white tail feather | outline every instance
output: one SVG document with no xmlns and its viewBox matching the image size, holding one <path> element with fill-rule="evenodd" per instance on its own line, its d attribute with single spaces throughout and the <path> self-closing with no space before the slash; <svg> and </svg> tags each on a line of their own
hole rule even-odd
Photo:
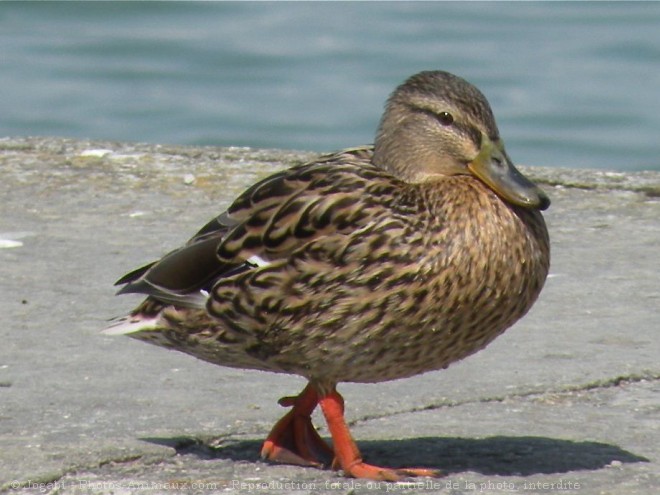
<svg viewBox="0 0 660 495">
<path fill-rule="evenodd" d="M 102 334 L 115 336 L 136 333 L 143 331 L 153 330 L 159 327 L 158 322 L 158 316 L 151 317 L 129 316 L 131 315 L 115 320 L 106 328 L 101 331 Z"/>
</svg>

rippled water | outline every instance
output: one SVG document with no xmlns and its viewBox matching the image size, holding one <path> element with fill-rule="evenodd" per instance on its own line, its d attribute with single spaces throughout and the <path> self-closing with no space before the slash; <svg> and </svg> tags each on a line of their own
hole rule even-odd
<svg viewBox="0 0 660 495">
<path fill-rule="evenodd" d="M 510 155 L 519 163 L 550 166 L 591 167 L 632 170 L 660 168 L 660 3 L 517 3 L 414 3 L 134 3 L 4 3 L 0 4 L 0 135 L 43 135 L 186 144 L 235 145 L 288 148 L 324 151 L 370 142 L 388 93 L 409 75 L 423 69 L 445 69 L 460 75 L 479 86 L 490 100 Z"/>
</svg>

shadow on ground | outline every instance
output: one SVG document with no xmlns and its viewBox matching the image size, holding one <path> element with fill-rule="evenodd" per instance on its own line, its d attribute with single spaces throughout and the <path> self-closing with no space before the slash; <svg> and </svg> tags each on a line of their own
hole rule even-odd
<svg viewBox="0 0 660 495">
<path fill-rule="evenodd" d="M 400 440 L 363 441 L 358 443 L 366 462 L 389 467 L 427 467 L 436 468 L 447 474 L 470 471 L 488 475 L 512 475 L 525 476 L 537 474 L 550 474 L 581 470 L 596 470 L 604 467 L 615 461 L 626 463 L 649 462 L 646 458 L 633 454 L 614 445 L 588 441 L 580 442 L 542 437 L 525 436 L 521 437 L 497 436 L 481 439 L 424 437 Z M 192 455 L 205 459 L 223 459 L 254 462 L 258 460 L 262 442 L 254 440 L 237 441 L 227 438 L 204 439 L 189 437 L 143 438 L 144 441 L 172 447 L 181 455 Z"/>
</svg>

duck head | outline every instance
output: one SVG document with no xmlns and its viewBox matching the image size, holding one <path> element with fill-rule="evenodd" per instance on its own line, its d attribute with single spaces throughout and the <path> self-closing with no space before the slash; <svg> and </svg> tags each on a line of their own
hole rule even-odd
<svg viewBox="0 0 660 495">
<path fill-rule="evenodd" d="M 507 154 L 488 101 L 478 89 L 460 77 L 441 71 L 426 71 L 413 76 L 397 88 L 388 99 L 385 112 L 381 120 L 374 147 L 374 163 L 408 182 L 424 182 L 439 176 L 472 175 L 481 181 L 508 203 L 528 208 L 544 210 L 551 204 L 547 195 L 516 168 Z"/>
</svg>

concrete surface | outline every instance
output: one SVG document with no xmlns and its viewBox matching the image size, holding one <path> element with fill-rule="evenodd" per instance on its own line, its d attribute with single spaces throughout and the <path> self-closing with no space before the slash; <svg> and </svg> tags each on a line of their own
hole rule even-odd
<svg viewBox="0 0 660 495">
<path fill-rule="evenodd" d="M 0 140 L 0 490 L 18 494 L 47 493 L 291 493 L 360 494 L 382 492 L 462 494 L 522 492 L 526 493 L 651 494 L 660 490 L 660 279 L 660 174 L 522 168 L 547 189 L 554 203 L 546 213 L 553 249 L 551 276 L 541 297 L 529 315 L 486 350 L 442 372 L 379 385 L 343 385 L 348 417 L 367 460 L 380 464 L 432 466 L 446 471 L 446 478 L 394 484 L 345 479 L 333 472 L 263 463 L 258 457 L 259 445 L 276 419 L 286 411 L 275 404 L 278 397 L 298 392 L 304 384 L 299 378 L 220 368 L 126 338 L 99 335 L 107 319 L 127 312 L 140 297 L 115 297 L 112 284 L 122 273 L 179 245 L 253 180 L 314 155 L 270 150 L 199 148 L 28 138 Z"/>
</svg>

